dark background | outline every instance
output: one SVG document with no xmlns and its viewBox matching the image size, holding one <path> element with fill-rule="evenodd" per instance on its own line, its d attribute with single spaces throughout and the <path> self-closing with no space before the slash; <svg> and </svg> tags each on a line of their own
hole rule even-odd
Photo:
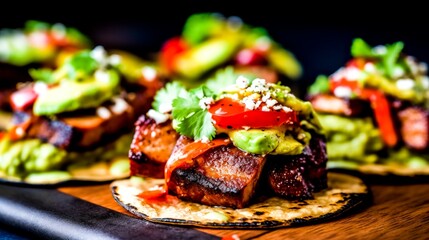
<svg viewBox="0 0 429 240">
<path fill-rule="evenodd" d="M 131 51 L 136 54 L 145 57 L 159 50 L 163 42 L 172 36 L 180 35 L 185 20 L 193 13 L 204 12 L 216 12 L 227 16 L 239 16 L 246 24 L 266 28 L 273 39 L 295 54 L 304 67 L 304 75 L 301 80 L 303 86 L 307 86 L 319 74 L 330 74 L 343 65 L 350 57 L 350 46 L 353 38 L 361 37 L 371 45 L 388 44 L 403 40 L 405 44 L 404 51 L 422 61 L 429 62 L 429 18 L 425 7 L 412 1 L 377 3 L 373 1 L 341 1 L 332 3 L 325 1 L 276 1 L 272 0 L 254 1 L 223 1 L 207 0 L 177 1 L 135 1 L 121 0 L 109 3 L 105 2 L 94 3 L 89 1 L 58 2 L 46 4 L 41 1 L 29 3 L 9 2 L 10 6 L 4 9 L 0 15 L 0 27 L 21 28 L 26 20 L 31 19 L 47 21 L 52 23 L 59 22 L 71 27 L 75 27 L 88 36 L 97 44 L 107 47 Z"/>
</svg>

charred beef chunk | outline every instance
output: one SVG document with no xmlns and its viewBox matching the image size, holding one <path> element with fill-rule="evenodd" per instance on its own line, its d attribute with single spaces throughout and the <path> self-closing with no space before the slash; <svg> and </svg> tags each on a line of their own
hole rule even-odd
<svg viewBox="0 0 429 240">
<path fill-rule="evenodd" d="M 367 115 L 372 112 L 369 102 L 364 100 L 358 99 L 351 99 L 339 98 L 335 96 L 331 95 L 323 94 L 317 94 L 309 97 L 309 101 L 312 103 L 313 107 L 317 112 L 324 113 L 338 114 L 340 115 L 354 117 L 359 116 L 363 116 Z"/>
<path fill-rule="evenodd" d="M 224 145 L 213 147 L 203 152 L 192 158 L 187 160 L 186 164 L 179 164 L 175 166 L 167 183 L 169 194 L 175 195 L 181 199 L 213 206 L 222 206 L 234 208 L 242 208 L 248 205 L 255 193 L 260 176 L 266 160 L 265 156 L 251 154 L 244 152 L 229 143 L 228 145 Z M 182 148 L 192 141 L 182 136 L 178 140 L 176 147 Z M 178 152 L 173 150 L 172 158 L 177 157 Z M 192 164 L 187 161 L 191 160 Z"/>
<path fill-rule="evenodd" d="M 407 147 L 414 150 L 421 151 L 428 151 L 429 143 L 429 111 L 419 107 L 409 107 L 398 112 L 398 117 L 401 123 L 401 127 L 400 130 L 403 140 Z"/>
<path fill-rule="evenodd" d="M 325 141 L 323 137 L 312 133 L 312 139 L 309 145 L 304 150 L 302 154 L 293 156 L 277 155 L 272 155 L 268 157 L 266 172 L 268 179 L 268 183 L 275 194 L 288 199 L 308 199 L 313 197 L 313 193 L 325 189 L 327 186 L 327 173 L 326 166 L 327 158 Z"/>
<path fill-rule="evenodd" d="M 154 121 L 156 120 L 143 115 L 135 122 L 135 130 L 129 152 L 130 166 L 131 175 L 134 176 L 160 178 L 164 178 L 164 171 L 165 165 L 171 154 L 178 138 L 179 138 L 179 134 L 174 130 L 170 121 L 158 124 Z"/>
</svg>

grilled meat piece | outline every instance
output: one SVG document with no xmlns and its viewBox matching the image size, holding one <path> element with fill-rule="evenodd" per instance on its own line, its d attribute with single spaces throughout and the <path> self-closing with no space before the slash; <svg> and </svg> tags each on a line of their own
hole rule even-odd
<svg viewBox="0 0 429 240">
<path fill-rule="evenodd" d="M 181 163 L 174 163 L 171 170 L 167 168 L 167 175 L 170 170 L 172 175 L 167 176 L 167 183 L 169 194 L 175 195 L 181 199 L 213 206 L 222 206 L 234 208 L 242 208 L 248 205 L 255 193 L 266 158 L 261 155 L 250 154 L 242 151 L 237 148 L 230 143 L 209 148 L 204 151 L 199 148 L 197 154 L 191 157 L 187 156 L 180 156 L 190 154 L 179 151 L 186 148 L 193 143 L 189 138 L 181 136 L 178 140 L 168 165 L 172 159 L 187 158 Z"/>
<path fill-rule="evenodd" d="M 112 141 L 121 135 L 132 130 L 132 124 L 136 121 L 137 117 L 136 113 L 140 113 L 141 111 L 148 110 L 150 103 L 138 103 L 138 100 L 144 99 L 149 101 L 149 96 L 143 97 L 138 97 L 139 94 L 132 99 L 117 98 L 113 101 L 95 109 L 90 109 L 83 111 L 64 114 L 51 118 L 43 116 L 35 116 L 28 112 L 14 112 L 13 120 L 14 130 L 12 130 L 16 136 L 23 136 L 27 138 L 37 138 L 63 149 L 70 150 L 83 150 L 92 149 L 96 147 Z M 136 109 L 132 106 L 138 106 L 144 109 Z"/>
<path fill-rule="evenodd" d="M 163 123 L 157 124 L 154 119 L 150 118 L 145 115 L 141 115 L 135 124 L 135 130 L 129 152 L 130 166 L 131 175 L 136 176 L 159 178 L 164 178 L 164 171 L 165 165 L 171 154 L 178 138 L 179 138 L 179 134 L 172 128 L 171 120 Z"/>
<path fill-rule="evenodd" d="M 313 133 L 310 145 L 305 148 L 302 154 L 290 156 L 280 155 L 273 155 L 268 157 L 266 172 L 268 179 L 268 183 L 275 194 L 288 199 L 307 199 L 312 198 L 314 192 L 317 192 L 327 187 L 327 175 L 326 164 L 327 160 L 326 147 L 324 138 Z"/>
<path fill-rule="evenodd" d="M 313 107 L 317 112 L 324 113 L 339 114 L 339 115 L 355 117 L 356 116 L 361 116 L 368 115 L 368 113 L 371 113 L 371 108 L 368 101 L 363 100 L 359 99 L 351 99 L 339 98 L 335 96 L 331 95 L 323 94 L 317 94 L 309 97 L 309 101 L 312 103 Z"/>
<path fill-rule="evenodd" d="M 421 151 L 428 151 L 429 143 L 429 111 L 419 107 L 409 107 L 398 112 L 398 117 L 401 123 L 400 131 L 404 142 L 406 146 L 414 150 Z"/>
</svg>

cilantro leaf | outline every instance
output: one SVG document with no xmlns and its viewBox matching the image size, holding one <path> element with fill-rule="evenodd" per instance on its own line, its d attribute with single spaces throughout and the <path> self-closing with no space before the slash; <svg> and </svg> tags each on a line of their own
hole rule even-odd
<svg viewBox="0 0 429 240">
<path fill-rule="evenodd" d="M 174 82 L 169 82 L 161 89 L 156 93 L 152 106 L 153 109 L 159 112 L 163 112 L 166 110 L 165 108 L 171 109 L 172 103 L 174 99 L 182 95 L 188 94 L 183 84 L 177 81 L 172 81 Z"/>
<path fill-rule="evenodd" d="M 372 49 L 373 48 L 362 39 L 360 38 L 355 38 L 352 43 L 351 50 L 351 55 L 354 57 L 363 57 L 372 58 L 376 56 L 373 52 Z"/>
<path fill-rule="evenodd" d="M 57 81 L 52 70 L 47 68 L 41 68 L 39 69 L 29 69 L 29 73 L 33 80 L 34 79 L 35 81 L 39 81 L 47 83 L 47 84 L 54 83 Z"/>
<path fill-rule="evenodd" d="M 387 53 L 382 56 L 382 60 L 384 67 L 385 67 L 387 76 L 392 77 L 394 76 L 394 72 L 396 64 L 400 56 L 400 54 L 404 46 L 405 45 L 401 42 L 397 42 L 395 43 L 390 45 L 386 45 Z"/>
<path fill-rule="evenodd" d="M 69 79 L 79 79 L 85 76 L 91 75 L 99 66 L 99 64 L 96 59 L 94 59 L 91 55 L 90 51 L 85 50 L 75 55 L 66 63 L 64 67 L 66 68 L 67 74 Z"/>
<path fill-rule="evenodd" d="M 200 140 L 206 138 L 210 140 L 214 138 L 216 134 L 216 130 L 211 120 L 211 114 L 207 110 L 202 108 L 199 103 L 202 98 L 210 96 L 212 93 L 207 87 L 202 86 L 187 92 L 186 96 L 180 96 L 174 99 L 172 103 L 173 108 L 172 113 L 173 120 L 176 122 L 175 129 L 178 133 L 192 138 L 196 140 Z"/>
<path fill-rule="evenodd" d="M 233 84 L 235 84 L 237 78 L 238 78 L 239 74 L 235 73 L 234 69 L 232 66 L 228 66 L 224 68 L 216 71 L 214 75 L 205 82 L 205 85 L 213 91 L 213 92 L 217 93 L 221 92 L 224 88 Z"/>
<path fill-rule="evenodd" d="M 321 93 L 328 93 L 329 91 L 329 80 L 328 76 L 324 75 L 318 75 L 316 78 L 315 82 L 313 84 L 312 83 L 308 89 L 308 94 L 311 95 Z"/>
</svg>

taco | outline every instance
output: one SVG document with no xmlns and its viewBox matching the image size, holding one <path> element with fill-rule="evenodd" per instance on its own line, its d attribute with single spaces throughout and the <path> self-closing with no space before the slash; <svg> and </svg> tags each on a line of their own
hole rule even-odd
<svg viewBox="0 0 429 240">
<path fill-rule="evenodd" d="M 46 22 L 34 20 L 27 20 L 23 28 L 18 29 L 6 28 L 0 29 L 0 131 L 7 129 L 11 121 L 12 111 L 9 100 L 11 93 L 17 90 L 18 85 L 32 81 L 32 79 L 28 72 L 30 68 L 38 68 L 42 67 L 49 68 L 56 68 L 64 58 L 76 51 L 93 47 L 92 42 L 88 37 L 78 30 L 60 23 L 51 24 Z"/>
<path fill-rule="evenodd" d="M 70 56 L 57 68 L 33 68 L 28 71 L 34 81 L 21 84 L 17 90 L 11 94 L 10 101 L 13 112 L 12 124 L 0 138 L 0 178 L 4 181 L 29 184 L 54 184 L 72 180 L 87 181 L 105 181 L 129 176 L 127 155 L 132 136 L 132 125 L 140 115 L 149 109 L 156 90 L 163 85 L 155 67 L 132 54 L 118 50 L 107 51 L 102 45 L 94 48 L 78 51 Z"/>
<path fill-rule="evenodd" d="M 184 23 L 181 34 L 167 39 L 163 44 L 157 56 L 161 70 L 173 80 L 179 80 L 185 84 L 194 87 L 220 69 L 227 67 L 242 75 L 247 75 L 251 78 L 259 77 L 264 79 L 268 82 L 289 81 L 300 79 L 302 72 L 302 67 L 295 55 L 273 39 L 265 28 L 253 26 L 244 22 L 239 16 L 226 16 L 219 13 L 207 12 L 191 14 Z"/>
<path fill-rule="evenodd" d="M 355 38 L 351 46 L 351 53 L 352 57 L 345 65 L 329 76 L 320 75 L 309 88 L 308 97 L 318 115 L 327 137 L 328 168 L 355 170 L 371 175 L 411 177 L 429 175 L 429 82 L 427 74 L 427 64 L 403 52 L 404 43 L 400 41 L 394 43 L 372 47 L 361 38 Z"/>
<path fill-rule="evenodd" d="M 188 90 L 173 82 L 168 83 L 157 94 L 152 108 L 136 122 L 136 127 L 129 154 L 131 178 L 112 182 L 111 187 L 113 196 L 117 202 L 131 213 L 150 221 L 174 224 L 208 227 L 228 227 L 259 228 L 289 226 L 301 223 L 306 223 L 338 216 L 368 201 L 369 191 L 365 184 L 358 178 L 350 176 L 329 175 L 326 166 L 327 159 L 324 134 L 310 103 L 299 99 L 292 94 L 289 87 L 280 84 L 268 83 L 263 79 L 257 78 L 250 80 L 240 75 L 234 84 L 216 89 L 204 85 Z M 151 145 L 159 145 L 155 151 Z"/>
</svg>

